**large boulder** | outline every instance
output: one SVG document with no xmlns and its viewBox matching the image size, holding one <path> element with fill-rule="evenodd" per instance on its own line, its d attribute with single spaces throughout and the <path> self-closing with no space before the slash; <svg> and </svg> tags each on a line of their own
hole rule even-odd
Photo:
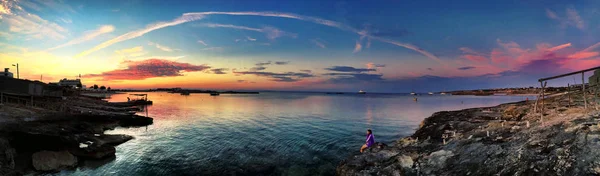
<svg viewBox="0 0 600 176">
<path fill-rule="evenodd" d="M 57 152 L 53 151 L 43 151 L 32 154 L 32 163 L 35 169 L 39 171 L 57 171 L 63 168 L 67 168 L 72 167 L 77 165 L 77 158 L 73 155 L 67 151 L 61 151 Z"/>
</svg>

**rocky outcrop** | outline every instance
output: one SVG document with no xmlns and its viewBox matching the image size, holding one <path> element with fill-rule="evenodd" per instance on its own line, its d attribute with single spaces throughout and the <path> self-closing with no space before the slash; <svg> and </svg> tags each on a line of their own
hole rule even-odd
<svg viewBox="0 0 600 176">
<path fill-rule="evenodd" d="M 51 151 L 40 151 L 42 152 L 37 152 L 32 155 L 32 163 L 34 168 L 39 171 L 57 171 L 64 168 L 73 167 L 77 165 L 77 158 L 67 151 L 61 151 L 57 152 Z"/>
<path fill-rule="evenodd" d="M 586 113 L 579 107 L 565 107 L 559 102 L 547 102 L 546 116 L 542 122 L 539 113 L 530 112 L 532 102 L 520 102 L 485 108 L 476 108 L 457 111 L 439 112 L 424 120 L 419 129 L 411 136 L 400 139 L 394 145 L 381 150 L 369 150 L 364 153 L 355 155 L 341 162 L 336 171 L 338 175 L 595 175 L 600 174 L 600 162 L 596 161 L 600 156 L 600 117 L 594 112 Z"/>
</svg>

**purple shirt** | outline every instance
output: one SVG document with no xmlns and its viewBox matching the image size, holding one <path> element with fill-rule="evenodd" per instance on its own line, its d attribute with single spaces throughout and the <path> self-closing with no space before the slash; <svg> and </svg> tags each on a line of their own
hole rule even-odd
<svg viewBox="0 0 600 176">
<path fill-rule="evenodd" d="M 367 134 L 366 143 L 367 147 L 370 147 L 375 143 L 373 134 L 369 134 L 368 136 Z"/>
</svg>

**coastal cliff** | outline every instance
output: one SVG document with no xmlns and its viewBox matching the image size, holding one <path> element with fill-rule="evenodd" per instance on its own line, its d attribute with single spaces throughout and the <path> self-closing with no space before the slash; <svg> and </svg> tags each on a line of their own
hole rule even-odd
<svg viewBox="0 0 600 176">
<path fill-rule="evenodd" d="M 598 112 L 590 109 L 584 110 L 582 101 L 571 101 L 560 96 L 545 102 L 546 110 L 542 121 L 541 114 L 533 112 L 534 101 L 503 104 L 495 107 L 475 108 L 456 111 L 448 111 L 438 112 L 427 118 L 422 122 L 419 128 L 413 135 L 403 138 L 385 148 L 372 148 L 365 152 L 345 159 L 336 169 L 337 175 L 595 175 L 600 174 L 600 162 L 596 160 L 600 155 L 600 133 Z"/>
</svg>

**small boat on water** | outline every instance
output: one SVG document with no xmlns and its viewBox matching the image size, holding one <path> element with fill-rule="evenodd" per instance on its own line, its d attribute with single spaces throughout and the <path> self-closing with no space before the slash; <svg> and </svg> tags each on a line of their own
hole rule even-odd
<svg viewBox="0 0 600 176">
<path fill-rule="evenodd" d="M 360 94 L 366 94 L 366 92 L 362 90 L 361 90 L 357 93 Z"/>
<path fill-rule="evenodd" d="M 441 92 L 440 95 L 446 95 L 446 93 L 445 92 Z"/>
<path fill-rule="evenodd" d="M 210 96 L 218 96 L 221 94 L 217 92 L 212 92 L 211 91 Z"/>
<path fill-rule="evenodd" d="M 433 95 L 435 93 L 429 92 L 428 93 L 429 95 Z"/>
<path fill-rule="evenodd" d="M 409 93 L 412 95 L 416 95 L 416 93 L 414 92 Z"/>
</svg>

